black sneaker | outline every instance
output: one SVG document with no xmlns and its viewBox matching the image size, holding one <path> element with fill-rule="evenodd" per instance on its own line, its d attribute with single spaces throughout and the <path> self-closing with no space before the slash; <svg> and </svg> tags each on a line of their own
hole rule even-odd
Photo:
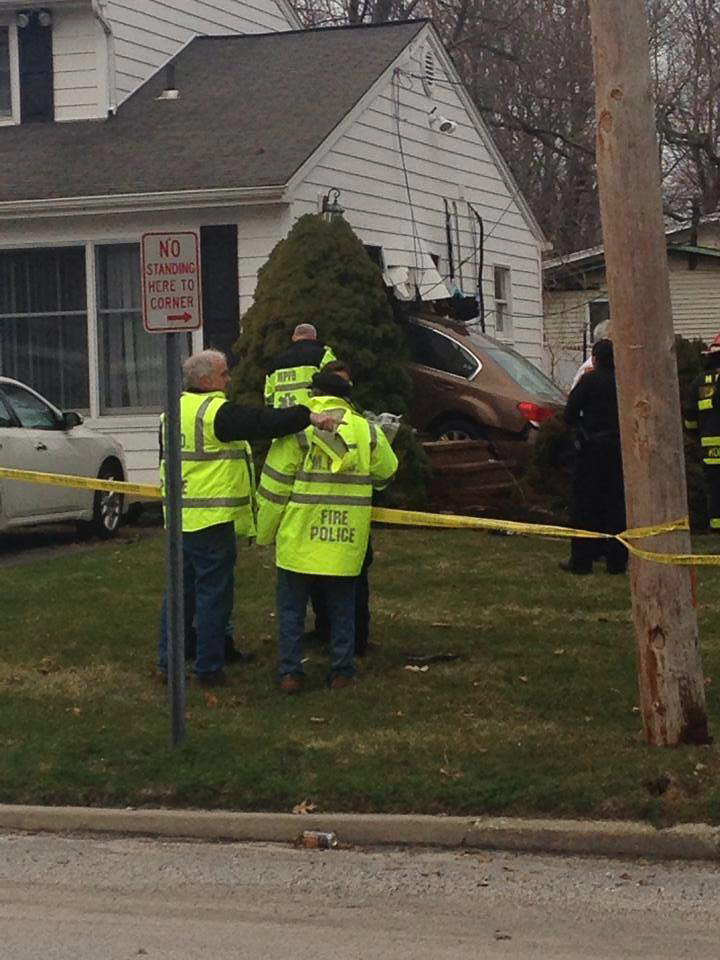
<svg viewBox="0 0 720 960">
<path fill-rule="evenodd" d="M 211 673 L 196 675 L 193 677 L 193 681 L 196 686 L 203 688 L 209 688 L 221 686 L 226 686 L 228 683 L 228 678 L 222 669 Z"/>
<path fill-rule="evenodd" d="M 575 575 L 588 575 L 592 574 L 592 568 L 580 568 L 572 565 L 572 563 L 568 561 L 563 561 L 558 564 L 559 568 L 565 572 L 568 572 Z"/>
</svg>

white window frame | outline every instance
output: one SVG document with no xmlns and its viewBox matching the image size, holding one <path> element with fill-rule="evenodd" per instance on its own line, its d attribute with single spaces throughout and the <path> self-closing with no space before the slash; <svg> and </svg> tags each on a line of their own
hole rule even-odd
<svg viewBox="0 0 720 960">
<path fill-rule="evenodd" d="M 497 339 L 510 344 L 514 344 L 514 330 L 512 310 L 512 271 L 510 265 L 498 263 L 493 265 L 493 299 L 495 307 L 495 334 Z M 496 295 L 497 291 L 497 271 L 503 271 L 503 275 L 506 281 L 504 293 L 505 299 L 498 299 Z M 497 323 L 499 314 L 503 316 L 504 321 L 503 328 L 499 331 Z"/>
<path fill-rule="evenodd" d="M 13 18 L 0 14 L 0 27 L 7 27 L 9 31 L 9 56 L 10 78 L 11 108 L 11 117 L 0 117 L 0 126 L 16 125 L 20 123 L 20 92 L 19 57 L 17 31 L 17 26 Z"/>
</svg>

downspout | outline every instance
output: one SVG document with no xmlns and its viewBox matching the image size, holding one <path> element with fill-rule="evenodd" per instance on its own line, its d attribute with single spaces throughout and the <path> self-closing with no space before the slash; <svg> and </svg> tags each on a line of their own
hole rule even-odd
<svg viewBox="0 0 720 960">
<path fill-rule="evenodd" d="M 476 218 L 479 230 L 479 234 L 477 272 L 477 299 L 478 303 L 480 324 L 482 333 L 486 334 L 486 316 L 483 283 L 484 261 L 485 230 L 483 218 L 471 203 L 468 203 L 468 207 Z"/>
<path fill-rule="evenodd" d="M 114 41 L 112 28 L 103 11 L 105 0 L 91 0 L 91 7 L 95 18 L 101 26 L 106 38 L 106 55 L 107 75 L 106 79 L 108 103 L 108 115 L 113 116 L 117 110 L 117 95 L 115 79 L 115 64 Z"/>
</svg>

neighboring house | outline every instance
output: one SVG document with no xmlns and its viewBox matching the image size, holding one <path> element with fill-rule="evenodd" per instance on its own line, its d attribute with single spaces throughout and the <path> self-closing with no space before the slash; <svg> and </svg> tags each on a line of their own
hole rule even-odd
<svg viewBox="0 0 720 960">
<path fill-rule="evenodd" d="M 544 313 L 546 362 L 545 367 L 560 385 L 569 385 L 579 365 L 588 354 L 593 342 L 593 332 L 598 323 L 610 317 L 603 247 L 597 247 L 548 261 L 544 265 Z M 720 214 L 704 218 L 696 227 L 688 224 L 671 228 L 666 234 L 673 321 L 675 332 L 689 339 L 699 338 L 709 343 L 720 330 Z"/>
<path fill-rule="evenodd" d="M 434 299 L 456 291 L 476 296 L 481 224 L 484 230 L 482 286 L 487 328 L 537 362 L 542 360 L 541 232 L 461 83 L 432 25 L 426 22 L 300 31 L 288 5 L 270 0 L 160 3 L 153 0 L 55 2 L 22 6 L 0 2 L 0 372 L 28 382 L 63 407 L 82 410 L 91 426 L 114 435 L 125 445 L 131 479 L 150 481 L 156 476 L 158 415 L 164 395 L 164 339 L 142 329 L 138 243 L 143 231 L 196 229 L 201 237 L 204 329 L 188 337 L 188 350 L 212 344 L 227 349 L 241 330 L 241 317 L 252 301 L 258 269 L 301 214 L 321 211 L 323 199 L 336 187 L 346 218 L 381 265 L 399 297 Z M 231 35 L 191 37 L 200 32 Z"/>
</svg>

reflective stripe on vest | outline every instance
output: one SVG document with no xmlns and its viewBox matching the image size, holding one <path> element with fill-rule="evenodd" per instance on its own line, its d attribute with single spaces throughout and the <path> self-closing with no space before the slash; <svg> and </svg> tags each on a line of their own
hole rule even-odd
<svg viewBox="0 0 720 960">
<path fill-rule="evenodd" d="M 214 417 L 226 400 L 223 393 L 195 394 L 187 392 L 181 396 L 181 418 L 182 440 L 181 462 L 183 486 L 182 507 L 183 531 L 190 532 L 228 521 L 234 522 L 237 534 L 250 536 L 254 533 L 252 467 L 250 448 L 245 441 L 221 442 L 214 433 Z"/>
<path fill-rule="evenodd" d="M 272 405 L 276 408 L 287 407 L 303 403 L 309 398 L 312 387 L 312 376 L 318 371 L 318 367 L 311 365 L 298 366 L 278 369 L 269 376 L 269 384 L 268 388 L 272 393 Z"/>
</svg>

